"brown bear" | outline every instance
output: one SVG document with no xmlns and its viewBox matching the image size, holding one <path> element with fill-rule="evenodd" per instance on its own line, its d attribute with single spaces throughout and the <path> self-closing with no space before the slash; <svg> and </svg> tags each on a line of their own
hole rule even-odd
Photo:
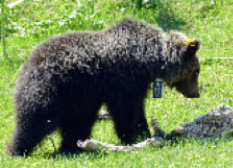
<svg viewBox="0 0 233 168">
<path fill-rule="evenodd" d="M 60 150 L 66 152 L 74 152 L 79 150 L 76 144 L 78 140 L 84 140 L 90 137 L 91 129 L 97 118 L 97 113 L 104 102 L 113 118 L 117 134 L 123 143 L 128 144 L 133 143 L 138 135 L 150 135 L 144 112 L 144 101 L 151 82 L 158 78 L 162 79 L 170 88 L 175 88 L 186 97 L 191 98 L 199 97 L 198 82 L 198 77 L 200 70 L 200 66 L 197 54 L 199 47 L 199 40 L 189 41 L 186 36 L 178 32 L 172 32 L 167 36 L 162 30 L 144 22 L 131 19 L 125 19 L 110 28 L 97 32 L 73 32 L 63 35 L 55 37 L 41 44 L 33 51 L 29 60 L 24 65 L 16 86 L 15 101 L 17 114 L 16 119 L 16 128 L 12 139 L 7 148 L 7 152 L 12 155 L 26 155 L 47 135 L 59 128 L 61 131 L 62 140 Z"/>
</svg>

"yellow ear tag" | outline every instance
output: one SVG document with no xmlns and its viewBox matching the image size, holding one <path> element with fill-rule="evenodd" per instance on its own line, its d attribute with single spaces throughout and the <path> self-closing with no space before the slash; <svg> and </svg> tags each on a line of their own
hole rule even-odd
<svg viewBox="0 0 233 168">
<path fill-rule="evenodd" d="M 195 46 L 194 41 L 195 40 L 190 39 L 187 41 L 183 43 L 186 45 L 191 46 Z"/>
</svg>

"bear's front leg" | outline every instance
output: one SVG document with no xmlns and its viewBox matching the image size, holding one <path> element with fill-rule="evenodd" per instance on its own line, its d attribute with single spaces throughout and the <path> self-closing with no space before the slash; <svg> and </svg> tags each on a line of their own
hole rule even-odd
<svg viewBox="0 0 233 168">
<path fill-rule="evenodd" d="M 106 104 L 110 113 L 112 116 L 117 134 L 121 141 L 126 144 L 130 144 L 135 143 L 138 134 L 142 135 L 143 132 L 147 132 L 149 134 L 148 126 L 144 115 L 143 106 L 143 98 L 144 97 L 137 93 L 138 89 L 132 90 L 131 89 L 136 87 L 131 86 L 130 89 L 125 87 L 121 87 L 121 89 L 113 91 L 111 93 L 107 99 Z"/>
<path fill-rule="evenodd" d="M 137 135 L 142 137 L 142 139 L 145 139 L 151 137 L 151 136 L 148 126 L 147 121 L 145 115 L 144 109 L 144 105 L 143 102 L 139 102 L 137 106 L 137 112 L 136 127 L 136 133 Z"/>
<path fill-rule="evenodd" d="M 121 140 L 121 142 L 127 145 L 132 144 L 136 141 L 137 136 L 136 135 L 136 119 L 134 115 L 131 116 L 130 113 L 132 112 L 122 109 L 118 113 L 120 113 L 122 114 L 117 114 L 117 113 L 115 110 L 111 110 L 112 112 L 113 120 L 115 125 L 115 129 L 118 136 Z M 123 116 L 121 115 L 124 114 Z"/>
<path fill-rule="evenodd" d="M 86 95 L 84 94 L 80 96 L 81 98 L 77 96 L 70 101 L 67 105 L 66 111 L 66 115 L 63 116 L 61 124 L 61 129 L 62 141 L 60 149 L 61 152 L 68 153 L 75 153 L 81 151 L 81 150 L 77 145 L 78 140 L 85 141 L 83 140 L 89 139 L 91 134 L 91 130 L 93 125 L 97 119 L 97 113 L 102 104 L 102 100 L 97 97 L 96 98 L 93 94 L 90 98 L 88 91 Z M 79 94 L 74 94 L 77 95 Z"/>
</svg>

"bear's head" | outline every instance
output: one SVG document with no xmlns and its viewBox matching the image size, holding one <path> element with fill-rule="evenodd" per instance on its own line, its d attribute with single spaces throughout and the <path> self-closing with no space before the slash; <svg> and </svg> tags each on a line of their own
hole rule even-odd
<svg viewBox="0 0 233 168">
<path fill-rule="evenodd" d="M 200 66 L 199 59 L 197 53 L 198 50 L 200 46 L 200 42 L 197 40 L 190 40 L 184 35 L 180 33 L 176 32 L 172 32 L 169 37 L 167 43 L 167 48 L 166 52 L 167 54 L 168 64 L 166 70 L 166 77 L 167 77 L 165 81 L 170 88 L 174 88 L 188 98 L 196 98 L 200 97 L 198 83 L 198 77 L 200 73 Z"/>
</svg>

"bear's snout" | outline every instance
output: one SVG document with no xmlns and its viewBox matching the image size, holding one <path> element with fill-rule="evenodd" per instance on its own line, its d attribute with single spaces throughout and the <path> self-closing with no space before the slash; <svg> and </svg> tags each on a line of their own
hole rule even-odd
<svg viewBox="0 0 233 168">
<path fill-rule="evenodd" d="M 199 98 L 200 96 L 200 94 L 198 93 L 195 94 L 189 95 L 188 94 L 187 98 Z"/>
</svg>

